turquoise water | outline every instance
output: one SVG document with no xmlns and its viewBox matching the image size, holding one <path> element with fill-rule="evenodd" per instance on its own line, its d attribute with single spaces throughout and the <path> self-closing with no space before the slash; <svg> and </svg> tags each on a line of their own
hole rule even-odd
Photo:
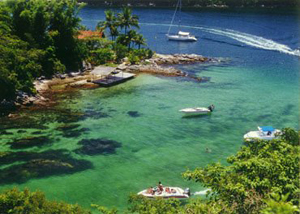
<svg viewBox="0 0 300 214">
<path fill-rule="evenodd" d="M 34 110 L 23 110 L 21 118 L 12 120 L 1 119 L 0 125 L 1 129 L 11 133 L 1 135 L 0 150 L 17 152 L 17 158 L 9 161 L 0 158 L 1 180 L 0 191 L 15 186 L 22 188 L 27 187 L 33 190 L 39 189 L 46 193 L 47 198 L 80 204 L 87 208 L 92 203 L 123 209 L 127 206 L 128 195 L 154 185 L 159 181 L 166 185 L 190 187 L 193 192 L 203 190 L 202 185 L 182 180 L 181 173 L 188 169 L 192 169 L 219 161 L 226 164 L 226 157 L 234 154 L 243 144 L 243 135 L 250 130 L 255 130 L 258 125 L 271 125 L 277 128 L 290 127 L 299 129 L 299 59 L 295 51 L 299 46 L 297 26 L 297 18 L 293 15 L 214 13 L 199 13 L 193 11 L 184 13 L 189 21 L 186 26 L 193 26 L 190 30 L 199 37 L 199 42 L 190 44 L 166 43 L 162 33 L 167 27 L 163 25 L 153 25 L 150 30 L 145 23 L 140 30 L 145 34 L 150 47 L 161 53 L 172 53 L 185 52 L 202 54 L 217 57 L 224 57 L 230 61 L 225 64 L 213 65 L 193 65 L 177 66 L 182 70 L 200 76 L 210 77 L 210 82 L 200 83 L 181 78 L 156 76 L 143 74 L 128 82 L 108 89 L 101 88 L 58 95 L 59 105 L 52 109 Z M 82 147 L 77 143 L 85 139 L 105 139 L 120 142 L 119 146 L 103 153 L 93 155 L 78 151 Z M 36 158 L 37 154 L 42 152 L 38 158 L 59 160 L 63 162 L 72 163 L 75 167 L 68 171 L 58 170 L 31 171 L 26 163 Z M 7 143 L 29 136 L 46 136 L 50 141 L 45 145 L 20 149 L 11 149 Z M 213 104 L 217 107 L 212 115 L 184 119 L 178 110 L 193 106 L 207 106 Z M 136 11 L 143 22 L 154 23 L 161 17 L 162 22 L 168 23 L 167 15 L 173 10 L 150 10 L 140 9 Z M 84 24 L 93 26 L 94 20 L 103 17 L 102 8 L 86 8 L 81 15 Z M 273 42 L 273 50 L 269 50 L 263 39 Z M 221 34 L 208 33 L 209 29 L 221 29 Z M 200 17 L 207 31 L 198 29 Z M 260 43 L 253 43 L 254 35 L 263 38 Z M 26 151 L 32 155 L 28 157 L 19 151 Z M 234 34 L 228 34 L 228 29 L 234 30 Z M 212 151 L 207 154 L 206 148 Z M 236 40 L 242 36 L 244 40 Z"/>
</svg>

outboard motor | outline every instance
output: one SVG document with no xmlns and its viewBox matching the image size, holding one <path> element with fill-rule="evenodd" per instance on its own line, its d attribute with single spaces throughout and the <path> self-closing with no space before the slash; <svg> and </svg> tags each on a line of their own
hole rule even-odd
<svg viewBox="0 0 300 214">
<path fill-rule="evenodd" d="M 186 195 L 190 196 L 190 190 L 191 189 L 187 188 L 184 190 L 184 194 L 188 194 Z"/>
<path fill-rule="evenodd" d="M 213 104 L 209 106 L 208 108 L 212 113 L 214 109 L 214 105 Z"/>
</svg>

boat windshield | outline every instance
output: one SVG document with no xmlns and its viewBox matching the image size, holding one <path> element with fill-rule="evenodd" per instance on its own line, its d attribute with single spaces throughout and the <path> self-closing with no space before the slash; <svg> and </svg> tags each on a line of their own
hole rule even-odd
<svg viewBox="0 0 300 214">
<path fill-rule="evenodd" d="M 272 132 L 276 130 L 271 126 L 260 126 L 259 129 L 260 127 L 261 131 L 266 132 L 270 132 L 268 131 Z"/>
</svg>

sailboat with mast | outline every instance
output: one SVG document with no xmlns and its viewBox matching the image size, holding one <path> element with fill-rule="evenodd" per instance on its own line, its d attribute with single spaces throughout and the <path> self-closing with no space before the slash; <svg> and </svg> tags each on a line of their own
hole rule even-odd
<svg viewBox="0 0 300 214">
<path fill-rule="evenodd" d="M 197 41 L 196 37 L 192 35 L 191 36 L 189 32 L 184 32 L 180 30 L 181 26 L 181 10 L 182 4 L 181 0 L 178 0 L 175 11 L 173 15 L 171 23 L 167 34 L 166 35 L 169 40 L 182 41 L 188 42 L 192 42 Z M 178 10 L 179 7 L 179 32 L 176 34 L 170 34 L 171 28 L 173 25 L 174 20 L 177 12 Z"/>
</svg>

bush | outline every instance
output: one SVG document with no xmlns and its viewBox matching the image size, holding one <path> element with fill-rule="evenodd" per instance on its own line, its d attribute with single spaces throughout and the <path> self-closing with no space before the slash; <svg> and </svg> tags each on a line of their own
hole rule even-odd
<svg viewBox="0 0 300 214">
<path fill-rule="evenodd" d="M 11 99 L 15 96 L 16 87 L 18 83 L 18 82 L 15 75 L 10 73 L 5 67 L 4 65 L 1 65 L 2 64 L 0 60 L 0 91 L 1 91 L 0 96 L 0 101 L 6 98 Z"/>
<path fill-rule="evenodd" d="M 91 52 L 91 55 L 89 59 L 88 60 L 91 64 L 95 65 L 104 64 L 106 63 L 114 60 L 114 53 L 111 49 L 107 48 L 102 48 L 104 49 L 98 49 Z"/>
<path fill-rule="evenodd" d="M 44 213 L 67 214 L 90 214 L 90 212 L 85 210 L 78 205 L 73 205 L 61 202 L 50 201 L 46 200 L 45 196 L 42 192 L 38 191 L 34 192 L 31 192 L 27 189 L 20 191 L 14 188 L 5 192 L 0 195 L 0 209 L 1 213 L 31 213 L 40 214 Z"/>
<path fill-rule="evenodd" d="M 128 52 L 128 48 L 125 46 L 121 44 L 116 43 L 114 46 L 114 50 L 116 55 L 116 59 L 117 63 L 120 63 L 121 60 L 127 56 Z"/>
<path fill-rule="evenodd" d="M 134 53 L 136 52 L 131 52 L 128 57 L 129 62 L 132 64 L 137 64 L 141 61 L 140 60 L 139 56 Z"/>
</svg>

